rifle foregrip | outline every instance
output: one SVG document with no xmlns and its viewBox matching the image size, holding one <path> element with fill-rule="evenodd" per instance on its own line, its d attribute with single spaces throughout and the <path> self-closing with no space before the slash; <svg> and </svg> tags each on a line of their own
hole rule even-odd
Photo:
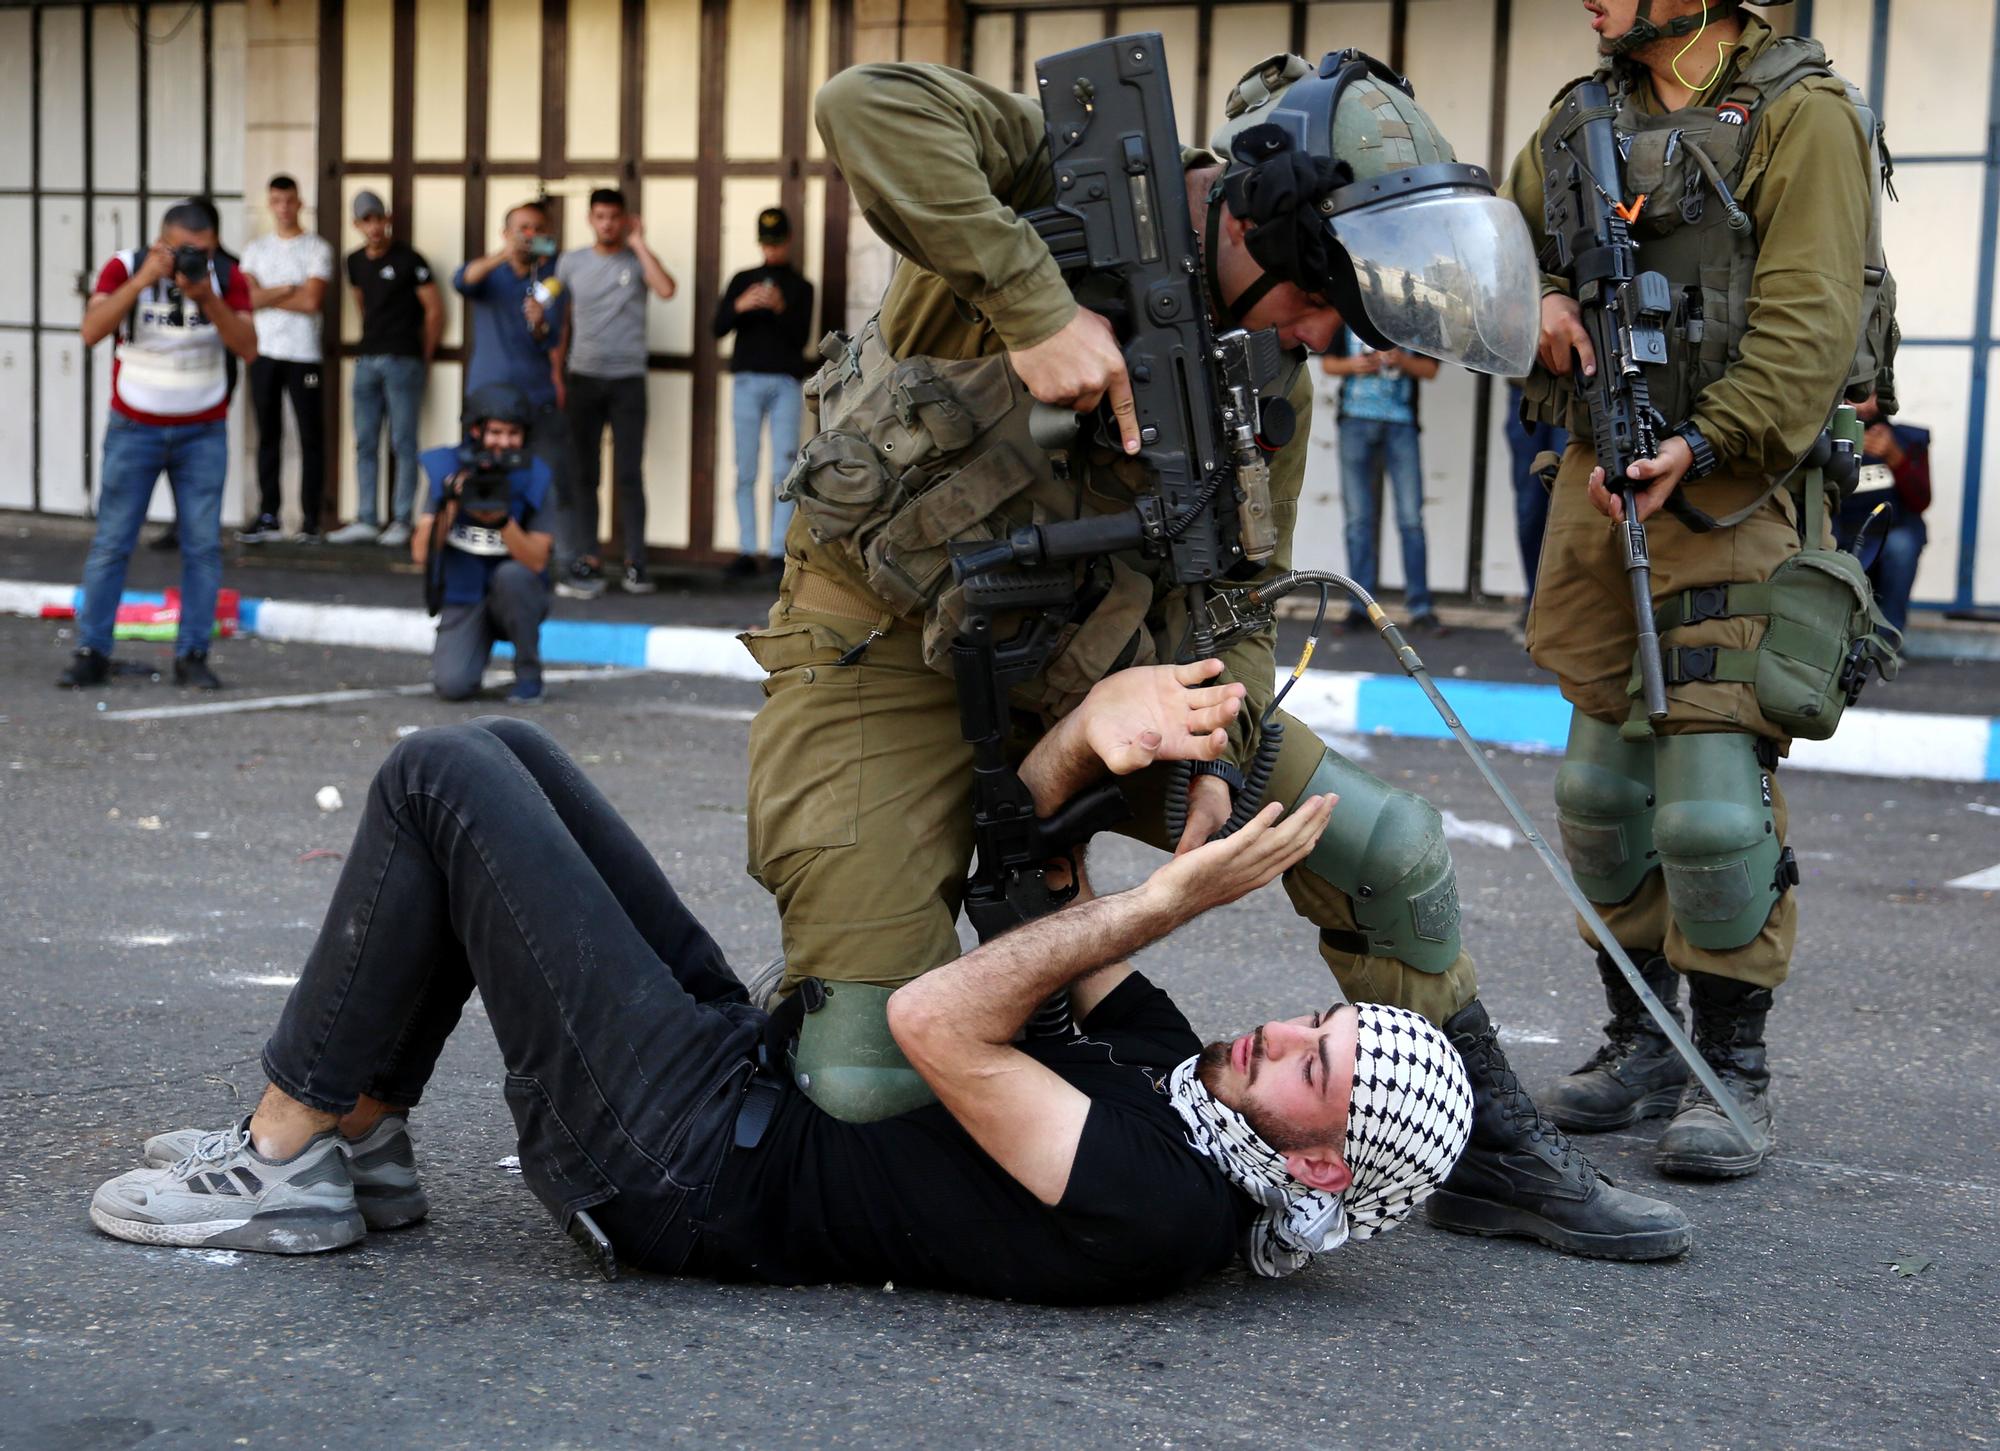
<svg viewBox="0 0 2000 1451">
<path fill-rule="evenodd" d="M 1131 818 L 1131 808 L 1115 781 L 1105 780 L 1066 801 L 1041 823 L 1041 837 L 1053 854 L 1067 851 L 1086 842 L 1098 832 L 1116 827 Z"/>
</svg>

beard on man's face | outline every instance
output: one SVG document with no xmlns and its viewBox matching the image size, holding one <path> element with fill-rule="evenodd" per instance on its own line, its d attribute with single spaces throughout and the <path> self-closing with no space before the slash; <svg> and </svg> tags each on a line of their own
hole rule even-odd
<svg viewBox="0 0 2000 1451">
<path fill-rule="evenodd" d="M 1241 1114 L 1254 1132 L 1274 1151 L 1285 1154 L 1317 1147 L 1313 1136 L 1246 1101 L 1232 1107 Z M 1224 1102 L 1217 1090 L 1225 1069 L 1229 1067 L 1234 1039 L 1207 1044 L 1202 1049 L 1197 1060 L 1197 1078 L 1218 1102 Z"/>
</svg>

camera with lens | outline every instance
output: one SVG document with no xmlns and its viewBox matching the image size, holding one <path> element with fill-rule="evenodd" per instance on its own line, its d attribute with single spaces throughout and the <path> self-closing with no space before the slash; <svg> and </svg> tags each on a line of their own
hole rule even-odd
<svg viewBox="0 0 2000 1451">
<path fill-rule="evenodd" d="M 509 474 L 529 466 L 529 457 L 524 451 L 508 449 L 481 449 L 461 454 L 463 469 L 458 495 L 461 512 L 469 514 L 503 514 L 509 512 L 511 499 Z"/>
<path fill-rule="evenodd" d="M 177 276 L 194 281 L 206 280 L 209 271 L 210 257 L 207 251 L 197 246 L 183 244 L 174 248 L 174 269 Z"/>
</svg>

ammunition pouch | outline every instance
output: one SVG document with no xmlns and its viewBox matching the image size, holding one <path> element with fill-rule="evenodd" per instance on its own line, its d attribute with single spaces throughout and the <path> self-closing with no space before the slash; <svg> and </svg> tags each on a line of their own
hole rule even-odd
<svg viewBox="0 0 2000 1451">
<path fill-rule="evenodd" d="M 926 664 L 949 675 L 952 641 L 964 616 L 963 595 L 951 572 L 951 545 L 997 539 L 1019 525 L 1077 517 L 1081 491 L 1056 477 L 1049 458 L 1028 432 L 1033 401 L 1002 354 L 967 360 L 893 357 L 872 319 L 856 340 L 831 332 L 820 345 L 825 364 L 805 388 L 818 431 L 806 442 L 782 486 L 781 497 L 795 503 L 814 541 L 837 546 L 890 613 L 922 617 Z M 1116 665 L 1151 663 L 1156 653 L 1144 623 L 1153 603 L 1151 581 L 1114 559 L 1106 570 L 1075 564 L 1080 606 L 1041 679 L 1018 692 L 1023 705 L 1061 715 Z"/>
<path fill-rule="evenodd" d="M 1780 564 L 1765 583 L 1738 583 L 1687 590 L 1655 609 L 1655 624 L 1663 642 L 1663 667 L 1669 687 L 1691 681 L 1730 681 L 1751 685 L 1760 711 L 1773 724 L 1795 739 L 1820 740 L 1832 737 L 1847 706 L 1853 704 L 1872 674 L 1893 680 L 1898 670 L 1900 635 L 1877 608 L 1865 570 L 1855 555 L 1816 547 L 1802 551 Z M 1764 635 L 1754 650 L 1665 644 L 1675 630 L 1707 619 L 1760 616 L 1766 620 Z"/>
</svg>

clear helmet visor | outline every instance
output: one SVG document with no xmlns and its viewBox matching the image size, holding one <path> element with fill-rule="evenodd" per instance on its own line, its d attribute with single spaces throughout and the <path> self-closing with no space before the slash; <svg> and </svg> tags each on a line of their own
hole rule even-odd
<svg viewBox="0 0 2000 1451">
<path fill-rule="evenodd" d="M 1398 345 L 1439 360 L 1507 378 L 1525 375 L 1533 364 L 1539 333 L 1540 270 L 1526 224 L 1515 205 L 1472 186 L 1431 189 L 1335 215 L 1328 224 L 1349 257 L 1367 321 Z"/>
</svg>

